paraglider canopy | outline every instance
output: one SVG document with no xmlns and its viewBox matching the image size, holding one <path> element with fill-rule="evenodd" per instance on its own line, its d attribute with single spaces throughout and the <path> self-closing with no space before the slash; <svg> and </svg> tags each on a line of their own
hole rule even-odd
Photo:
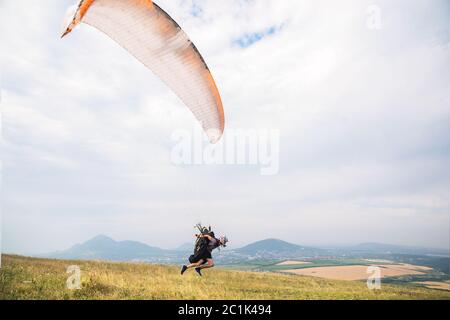
<svg viewBox="0 0 450 320">
<path fill-rule="evenodd" d="M 177 23 L 163 10 L 151 0 L 81 0 L 77 7 L 69 9 L 67 21 L 64 27 L 62 37 L 66 36 L 81 22 L 92 26 L 103 32 L 115 41 L 141 62 L 163 81 L 184 103 L 191 111 L 201 124 L 211 143 L 215 143 L 219 141 L 223 133 L 225 124 L 223 107 L 219 91 L 208 67 L 196 47 Z"/>
</svg>

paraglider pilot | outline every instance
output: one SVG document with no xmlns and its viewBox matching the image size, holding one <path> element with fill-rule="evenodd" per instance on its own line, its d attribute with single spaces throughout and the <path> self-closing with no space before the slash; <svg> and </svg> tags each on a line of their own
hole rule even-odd
<svg viewBox="0 0 450 320">
<path fill-rule="evenodd" d="M 187 270 L 191 268 L 195 268 L 195 271 L 202 277 L 201 270 L 203 269 L 210 268 L 214 267 L 214 261 L 212 257 L 212 251 L 220 247 L 226 247 L 228 240 L 226 236 L 222 236 L 218 239 L 214 237 L 214 232 L 210 232 L 206 233 L 196 234 L 197 239 L 195 247 L 194 254 L 189 257 L 190 265 L 183 265 L 181 271 L 181 275 Z"/>
</svg>

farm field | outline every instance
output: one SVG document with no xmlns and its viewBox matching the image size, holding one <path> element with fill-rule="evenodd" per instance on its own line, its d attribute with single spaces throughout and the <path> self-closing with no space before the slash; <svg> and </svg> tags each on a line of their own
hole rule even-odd
<svg viewBox="0 0 450 320">
<path fill-rule="evenodd" d="M 283 272 L 316 277 L 339 280 L 362 280 L 367 279 L 368 275 L 367 271 L 368 267 L 367 265 L 350 265 L 348 266 L 339 266 L 319 267 L 285 270 Z M 379 265 L 381 273 L 381 277 L 391 277 L 407 275 L 417 275 L 424 274 L 424 270 L 430 270 L 427 267 L 417 266 L 406 264 L 391 264 L 389 265 Z"/>
</svg>

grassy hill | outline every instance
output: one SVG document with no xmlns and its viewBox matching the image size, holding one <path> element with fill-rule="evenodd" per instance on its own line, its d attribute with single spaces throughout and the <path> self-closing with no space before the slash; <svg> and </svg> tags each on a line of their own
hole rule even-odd
<svg viewBox="0 0 450 320">
<path fill-rule="evenodd" d="M 240 253 L 254 255 L 262 253 L 266 254 L 271 253 L 278 255 L 281 253 L 285 254 L 305 256 L 306 255 L 310 256 L 314 256 L 319 253 L 323 252 L 323 250 L 315 248 L 301 246 L 277 239 L 267 239 L 258 241 L 245 246 L 236 250 Z"/>
<path fill-rule="evenodd" d="M 368 290 L 364 282 L 336 281 L 301 276 L 226 270 L 217 268 L 204 271 L 204 276 L 200 277 L 188 271 L 184 276 L 180 276 L 178 267 L 132 263 L 121 263 L 86 261 L 49 260 L 6 255 L 3 259 L 0 274 L 0 299 L 450 299 L 450 292 L 410 286 L 383 285 L 381 290 L 375 291 Z M 66 288 L 67 268 L 71 265 L 78 265 L 82 272 L 82 289 L 73 291 Z"/>
</svg>

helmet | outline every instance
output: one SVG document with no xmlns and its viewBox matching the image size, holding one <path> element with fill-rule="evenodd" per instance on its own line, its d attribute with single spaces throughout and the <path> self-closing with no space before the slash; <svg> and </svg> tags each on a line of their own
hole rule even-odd
<svg viewBox="0 0 450 320">
<path fill-rule="evenodd" d="M 226 247 L 227 242 L 229 241 L 227 237 L 225 236 L 221 236 L 220 239 L 219 239 L 223 247 Z"/>
</svg>

